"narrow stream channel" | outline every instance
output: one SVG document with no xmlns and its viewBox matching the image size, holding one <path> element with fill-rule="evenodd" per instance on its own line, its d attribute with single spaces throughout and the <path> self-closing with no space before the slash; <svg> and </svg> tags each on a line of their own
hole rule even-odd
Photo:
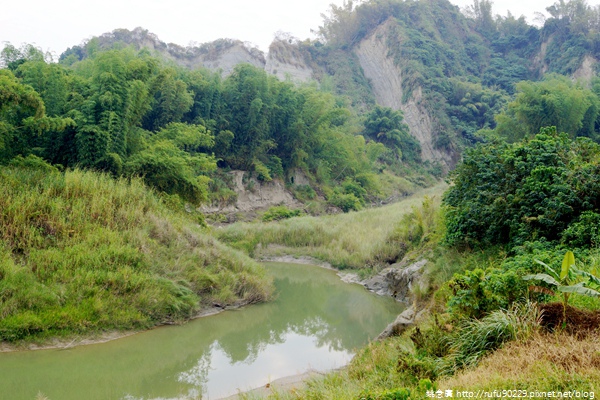
<svg viewBox="0 0 600 400">
<path fill-rule="evenodd" d="M 34 400 L 40 392 L 50 400 L 85 400 L 212 399 L 216 399 L 264 385 L 276 379 L 305 372 L 310 369 L 324 371 L 343 366 L 350 361 L 354 350 L 378 335 L 402 310 L 402 306 L 390 298 L 382 298 L 366 291 L 361 286 L 342 283 L 333 271 L 314 266 L 278 263 L 265 263 L 266 268 L 273 274 L 278 295 L 274 301 L 195 320 L 182 326 L 164 327 L 106 343 L 72 348 L 8 353 L 0 354 L 0 399 Z"/>
</svg>

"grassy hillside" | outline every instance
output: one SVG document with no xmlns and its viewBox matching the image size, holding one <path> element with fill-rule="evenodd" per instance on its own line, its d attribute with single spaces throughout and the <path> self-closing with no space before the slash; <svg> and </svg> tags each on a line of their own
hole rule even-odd
<svg viewBox="0 0 600 400">
<path fill-rule="evenodd" d="M 260 266 L 247 257 L 212 238 L 184 212 L 175 212 L 164 206 L 169 197 L 162 199 L 146 188 L 140 180 L 115 180 L 106 175 L 77 170 L 62 172 L 3 167 L 0 171 L 0 307 L 0 340 L 7 341 L 113 329 L 147 328 L 159 324 L 183 321 L 193 316 L 203 307 L 217 303 L 222 305 L 258 302 L 268 298 L 273 288 Z"/>
</svg>

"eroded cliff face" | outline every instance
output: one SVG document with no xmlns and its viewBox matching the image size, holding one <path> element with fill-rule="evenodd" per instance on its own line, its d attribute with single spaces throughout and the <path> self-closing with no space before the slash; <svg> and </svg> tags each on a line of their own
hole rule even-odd
<svg viewBox="0 0 600 400">
<path fill-rule="evenodd" d="M 213 70 L 221 70 L 223 77 L 231 74 L 236 65 L 242 63 L 248 63 L 264 70 L 266 62 L 264 53 L 250 44 L 234 39 L 219 39 L 209 43 L 192 45 L 184 47 L 173 43 L 166 43 L 162 41 L 154 34 L 145 29 L 138 27 L 131 31 L 126 29 L 117 29 L 97 37 L 100 48 L 111 48 L 114 44 L 119 42 L 130 45 L 139 50 L 145 48 L 159 56 L 180 65 L 191 69 L 203 67 Z"/>
<path fill-rule="evenodd" d="M 545 61 L 546 56 L 548 47 L 552 40 L 552 36 L 545 41 L 541 44 L 540 49 L 537 55 L 533 58 L 531 66 L 531 70 L 536 71 L 541 75 L 545 74 L 548 70 L 548 66 Z"/>
<path fill-rule="evenodd" d="M 410 132 L 421 144 L 423 160 L 438 161 L 447 169 L 451 168 L 456 162 L 455 155 L 434 146 L 435 135 L 433 122 L 424 105 L 423 97 L 420 88 L 412 92 L 410 98 L 403 103 L 404 91 L 402 85 L 403 78 L 401 69 L 397 66 L 389 55 L 389 49 L 386 42 L 389 30 L 393 21 L 389 20 L 377 28 L 354 48 L 354 52 L 358 58 L 365 75 L 371 82 L 373 92 L 379 105 L 403 111 L 405 122 L 409 126 Z"/>
<path fill-rule="evenodd" d="M 204 45 L 202 48 L 189 48 L 184 52 L 171 50 L 162 54 L 171 59 L 178 64 L 192 69 L 200 67 L 204 67 L 213 70 L 220 70 L 223 77 L 230 75 L 233 71 L 235 66 L 242 63 L 247 63 L 264 70 L 266 61 L 263 53 L 257 49 L 251 47 L 240 41 L 227 41 L 215 42 Z"/>
<path fill-rule="evenodd" d="M 594 57 L 590 55 L 586 55 L 583 60 L 581 65 L 574 73 L 572 77 L 573 79 L 582 81 L 586 83 L 586 84 L 590 84 L 592 80 L 596 75 L 594 70 L 596 65 L 598 62 Z"/>
<path fill-rule="evenodd" d="M 221 51 L 207 54 L 201 54 L 193 58 L 182 60 L 185 65 L 191 68 L 200 65 L 206 68 L 214 70 L 221 70 L 223 76 L 227 76 L 231 74 L 235 66 L 241 63 L 247 63 L 259 68 L 264 69 L 265 65 L 265 61 L 263 53 L 259 51 L 253 51 L 241 42 L 237 41 L 232 45 Z"/>
<path fill-rule="evenodd" d="M 570 76 L 574 80 L 579 81 L 590 86 L 592 80 L 596 75 L 595 70 L 598 60 L 590 54 L 584 55 L 584 57 L 579 68 Z M 549 67 L 545 60 L 549 47 L 554 39 L 554 36 L 551 36 L 541 43 L 538 54 L 532 59 L 531 69 L 541 76 L 549 72 Z"/>
<path fill-rule="evenodd" d="M 295 83 L 302 83 L 307 82 L 313 79 L 313 68 L 306 62 L 305 58 L 296 45 L 285 41 L 276 39 L 270 46 L 266 59 L 265 69 L 267 73 L 275 75 L 281 81 L 289 80 Z"/>
<path fill-rule="evenodd" d="M 233 179 L 233 189 L 237 195 L 237 199 L 235 204 L 223 206 L 215 205 L 201 207 L 201 211 L 208 214 L 219 213 L 252 212 L 258 210 L 265 210 L 272 206 L 284 205 L 290 208 L 299 208 L 303 205 L 297 200 L 293 196 L 285 187 L 282 181 L 276 180 L 269 182 L 262 182 L 251 176 L 250 172 L 234 170 L 230 172 Z"/>
</svg>

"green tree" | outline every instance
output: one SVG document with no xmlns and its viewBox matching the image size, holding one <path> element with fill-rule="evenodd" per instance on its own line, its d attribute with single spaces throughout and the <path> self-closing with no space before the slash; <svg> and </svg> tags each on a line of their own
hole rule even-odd
<svg viewBox="0 0 600 400">
<path fill-rule="evenodd" d="M 51 61 L 52 59 L 51 55 L 47 53 L 46 54 L 40 49 L 30 44 L 24 44 L 21 48 L 17 48 L 10 43 L 6 43 L 3 49 L 0 53 L 0 68 L 7 68 L 12 71 L 14 71 L 22 64 L 28 61 Z"/>
<path fill-rule="evenodd" d="M 275 146 L 269 135 L 269 118 L 272 105 L 272 99 L 269 89 L 270 82 L 265 72 L 247 64 L 241 64 L 235 67 L 234 71 L 225 81 L 223 94 L 227 110 L 226 118 L 229 122 L 229 130 L 233 131 L 234 137 L 226 159 L 234 167 L 248 169 L 253 165 L 256 160 Z"/>
<path fill-rule="evenodd" d="M 21 79 L 22 83 L 32 86 L 40 95 L 43 99 L 47 116 L 61 116 L 65 113 L 65 109 L 69 92 L 69 79 L 66 70 L 57 64 L 49 64 L 42 60 L 38 61 L 28 61 L 21 64 L 15 71 L 15 76 Z"/>
<path fill-rule="evenodd" d="M 573 83 L 569 78 L 557 75 L 551 75 L 539 82 L 526 81 L 518 83 L 515 100 L 509 104 L 506 112 L 497 116 L 497 133 L 511 141 L 515 141 L 525 137 L 529 137 L 542 126 L 556 126 L 558 131 L 568 133 L 571 137 L 580 136 L 594 137 L 594 125 L 597 118 L 600 104 L 597 96 L 590 90 L 577 83 Z"/>
<path fill-rule="evenodd" d="M 151 105 L 151 109 L 145 116 L 143 123 L 143 127 L 148 130 L 156 131 L 165 126 L 171 122 L 180 122 L 185 114 L 189 111 L 193 104 L 194 100 L 191 93 L 188 90 L 186 83 L 177 76 L 177 71 L 172 68 L 164 68 L 153 78 L 150 84 L 150 95 L 153 99 Z"/>
<path fill-rule="evenodd" d="M 409 128 L 404 122 L 404 118 L 402 112 L 393 110 L 391 108 L 376 106 L 367 116 L 364 124 L 365 128 L 363 136 L 384 144 L 391 149 L 396 151 L 398 157 L 406 161 L 417 162 L 421 162 L 421 148 L 419 142 L 409 134 Z"/>
<path fill-rule="evenodd" d="M 178 195 L 184 200 L 197 206 L 208 198 L 208 186 L 210 179 L 201 173 L 211 172 L 216 166 L 216 161 L 211 157 L 204 154 L 191 155 L 176 146 L 172 141 L 165 139 L 156 139 L 147 148 L 130 157 L 125 166 L 125 172 L 129 175 L 141 176 L 145 183 L 161 192 Z"/>
</svg>

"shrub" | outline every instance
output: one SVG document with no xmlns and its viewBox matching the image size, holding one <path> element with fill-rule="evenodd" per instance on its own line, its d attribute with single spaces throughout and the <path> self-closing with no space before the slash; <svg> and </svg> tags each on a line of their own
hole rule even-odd
<svg viewBox="0 0 600 400">
<path fill-rule="evenodd" d="M 352 193 L 342 193 L 336 192 L 329 198 L 329 203 L 341 209 L 345 212 L 353 211 L 357 211 L 362 208 L 362 204 L 359 198 L 358 198 Z"/>
<path fill-rule="evenodd" d="M 447 209 L 446 216 L 447 231 L 445 241 L 451 245 L 482 246 L 506 244 L 512 247 L 534 240 L 556 241 L 561 238 L 561 233 L 587 211 L 599 212 L 600 199 L 600 146 L 586 138 L 579 138 L 573 142 L 566 134 L 558 134 L 555 128 L 543 128 L 535 138 L 510 145 L 505 143 L 488 143 L 466 152 L 463 163 L 457 167 L 452 176 L 454 183 L 446 193 L 443 202 Z"/>
<path fill-rule="evenodd" d="M 278 157 L 273 155 L 269 157 L 269 160 L 267 164 L 268 170 L 270 171 L 270 175 L 273 177 L 283 178 L 284 176 L 284 169 L 282 164 L 282 160 Z"/>
<path fill-rule="evenodd" d="M 299 209 L 294 210 L 290 209 L 284 205 L 281 206 L 277 206 L 269 208 L 262 216 L 262 220 L 266 222 L 270 221 L 286 219 L 302 215 L 302 211 Z"/>
<path fill-rule="evenodd" d="M 315 199 L 316 195 L 316 193 L 314 189 L 308 185 L 299 185 L 294 187 L 293 192 L 295 197 L 299 200 L 304 202 L 305 201 L 311 200 Z"/>
<path fill-rule="evenodd" d="M 253 164 L 254 171 L 256 174 L 258 180 L 261 181 L 266 182 L 270 182 L 272 179 L 269 169 L 266 165 L 261 162 L 257 160 L 255 160 Z"/>
<path fill-rule="evenodd" d="M 342 184 L 343 194 L 353 194 L 361 203 L 361 205 L 364 205 L 364 199 L 368 192 L 362 187 L 360 183 L 350 179 L 346 179 Z"/>
<path fill-rule="evenodd" d="M 508 308 L 514 302 L 527 296 L 527 286 L 516 271 L 510 269 L 504 270 L 500 268 L 489 268 L 485 270 L 477 268 L 472 271 L 468 270 L 461 274 L 456 274 L 446 285 L 453 291 L 448 303 L 448 307 L 456 319 L 467 318 L 481 318 L 495 310 Z"/>
<path fill-rule="evenodd" d="M 19 155 L 14 158 L 10 161 L 9 166 L 42 171 L 46 173 L 51 173 L 58 172 L 58 169 L 45 161 L 41 158 L 31 154 L 26 157 L 23 157 Z"/>
<path fill-rule="evenodd" d="M 586 211 L 580 215 L 576 222 L 573 223 L 563 232 L 561 242 L 572 247 L 600 246 L 600 214 L 592 211 Z"/>
</svg>

